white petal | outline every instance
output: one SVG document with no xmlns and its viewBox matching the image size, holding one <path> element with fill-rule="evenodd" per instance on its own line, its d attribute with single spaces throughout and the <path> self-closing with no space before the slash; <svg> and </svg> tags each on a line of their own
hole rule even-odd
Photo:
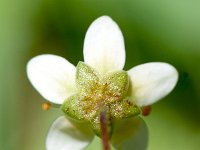
<svg viewBox="0 0 200 150">
<path fill-rule="evenodd" d="M 123 36 L 118 26 L 110 17 L 106 16 L 102 16 L 94 21 L 90 26 L 86 34 L 84 44 L 84 61 L 91 66 L 101 73 L 105 73 L 120 70 L 122 70 L 124 66 L 125 62 L 125 52 L 124 41 Z"/>
<path fill-rule="evenodd" d="M 86 127 L 83 131 L 83 128 L 80 128 L 80 129 L 73 125 L 69 120 L 64 117 L 59 117 L 53 124 L 50 129 L 48 134 L 46 142 L 46 146 L 47 150 L 80 150 L 84 148 L 90 143 L 93 138 L 93 136 L 90 131 L 86 131 L 89 129 L 87 128 Z"/>
<path fill-rule="evenodd" d="M 128 73 L 130 77 L 130 81 L 131 85 L 130 84 L 131 95 L 133 99 L 139 106 L 143 106 L 150 105 L 155 102 L 159 100 L 165 96 L 172 91 L 176 84 L 178 79 L 178 74 L 175 68 L 172 66 L 166 63 L 160 63 L 156 62 L 154 63 L 148 63 L 137 66 L 128 71 Z"/>
<path fill-rule="evenodd" d="M 35 57 L 28 62 L 27 67 L 27 74 L 30 81 L 37 91 L 46 99 L 54 103 L 58 104 L 62 104 L 64 100 L 75 92 L 75 74 L 76 70 L 74 66 L 65 59 L 61 57 L 53 55 L 41 55 Z"/>
</svg>

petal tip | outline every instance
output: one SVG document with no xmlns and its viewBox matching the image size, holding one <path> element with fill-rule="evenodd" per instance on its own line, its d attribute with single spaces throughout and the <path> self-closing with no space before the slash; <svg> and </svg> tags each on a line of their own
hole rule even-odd
<svg viewBox="0 0 200 150">
<path fill-rule="evenodd" d="M 94 22 L 97 21 L 110 22 L 114 22 L 114 21 L 110 16 L 104 15 L 102 16 L 101 16 L 94 20 Z"/>
</svg>

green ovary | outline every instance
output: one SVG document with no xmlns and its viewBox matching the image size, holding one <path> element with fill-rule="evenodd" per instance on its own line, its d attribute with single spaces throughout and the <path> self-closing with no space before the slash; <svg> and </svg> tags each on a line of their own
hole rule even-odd
<svg viewBox="0 0 200 150">
<path fill-rule="evenodd" d="M 138 115 L 140 114 L 140 110 L 134 103 L 129 100 L 127 96 L 127 92 L 129 84 L 128 76 L 127 72 L 123 71 L 114 72 L 114 73 L 106 75 L 102 77 L 93 69 L 84 63 L 80 61 L 77 66 L 76 81 L 76 85 L 78 89 L 78 93 L 70 97 L 66 100 L 62 106 L 62 109 L 66 115 L 78 120 L 86 121 L 90 123 L 91 127 L 95 133 L 99 136 L 101 135 L 100 124 L 100 113 L 104 108 L 106 111 L 107 117 L 109 121 L 108 123 L 110 127 L 111 132 L 112 124 L 113 120 L 118 119 L 126 118 Z"/>
</svg>

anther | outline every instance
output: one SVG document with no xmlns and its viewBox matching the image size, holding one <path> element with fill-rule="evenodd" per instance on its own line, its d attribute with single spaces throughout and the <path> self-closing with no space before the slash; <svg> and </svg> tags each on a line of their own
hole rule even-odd
<svg viewBox="0 0 200 150">
<path fill-rule="evenodd" d="M 148 116 L 151 112 L 152 109 L 151 106 L 146 106 L 142 108 L 142 115 L 144 116 Z"/>
<path fill-rule="evenodd" d="M 48 102 L 46 102 L 42 104 L 42 109 L 45 110 L 45 111 L 50 109 L 52 105 Z"/>
</svg>

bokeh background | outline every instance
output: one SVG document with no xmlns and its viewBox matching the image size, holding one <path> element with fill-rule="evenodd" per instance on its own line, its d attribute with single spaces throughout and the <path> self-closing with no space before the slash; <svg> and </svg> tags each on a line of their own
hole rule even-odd
<svg viewBox="0 0 200 150">
<path fill-rule="evenodd" d="M 98 17 L 104 15 L 109 15 L 118 23 L 124 35 L 126 46 L 126 70 L 136 65 L 147 62 L 156 61 L 168 62 L 175 66 L 179 73 L 179 81 L 174 91 L 161 101 L 153 105 L 153 109 L 150 116 L 144 118 L 149 128 L 149 141 L 148 150 L 199 150 L 200 144 L 200 8 L 200 0 L 169 0 L 165 1 L 157 0 L 103 0 L 99 1 L 87 0 L 81 1 L 73 0 L 0 0 L 0 150 L 45 150 L 45 139 L 48 129 L 53 121 L 63 113 L 55 107 L 48 111 L 42 111 L 41 106 L 45 101 L 32 87 L 26 77 L 26 65 L 28 60 L 36 55 L 49 53 L 63 56 L 75 65 L 83 58 L 82 50 L 84 37 L 87 29 L 91 22 Z"/>
</svg>

